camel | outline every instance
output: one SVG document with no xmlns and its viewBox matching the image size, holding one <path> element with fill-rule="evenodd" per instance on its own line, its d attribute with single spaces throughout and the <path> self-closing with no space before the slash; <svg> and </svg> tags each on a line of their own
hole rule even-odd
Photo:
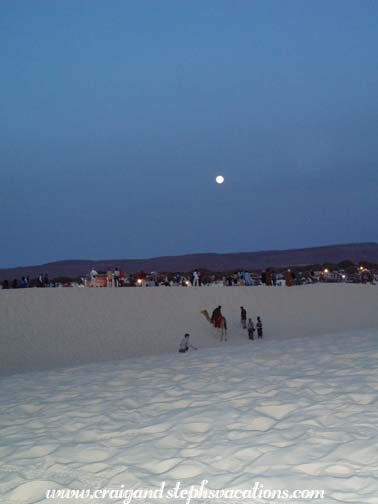
<svg viewBox="0 0 378 504">
<path fill-rule="evenodd" d="M 207 310 L 202 310 L 201 312 L 209 323 L 211 323 L 217 330 L 217 332 L 219 336 L 220 341 L 224 341 L 223 340 L 227 341 L 227 322 L 225 317 L 223 316 L 218 317 L 214 322 L 213 324 Z"/>
</svg>

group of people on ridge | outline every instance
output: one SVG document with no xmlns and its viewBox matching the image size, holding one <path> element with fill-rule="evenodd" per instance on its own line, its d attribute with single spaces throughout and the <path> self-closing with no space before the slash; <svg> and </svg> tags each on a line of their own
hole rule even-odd
<svg viewBox="0 0 378 504">
<path fill-rule="evenodd" d="M 242 306 L 240 307 L 241 311 L 241 325 L 242 329 L 247 329 L 248 333 L 248 336 L 250 340 L 254 340 L 254 334 L 257 328 L 257 335 L 258 339 L 262 339 L 263 337 L 263 325 L 260 316 L 257 316 L 256 328 L 252 319 L 253 318 L 248 318 L 248 324 L 247 321 L 247 314 L 246 309 Z"/>
<path fill-rule="evenodd" d="M 245 308 L 241 305 L 241 325 L 242 329 L 247 329 L 248 333 L 248 337 L 250 340 L 254 340 L 254 334 L 257 329 L 257 336 L 258 340 L 263 338 L 263 326 L 262 321 L 260 316 L 257 316 L 256 327 L 252 319 L 253 318 L 248 318 L 248 324 L 247 321 L 247 312 Z M 182 339 L 179 346 L 179 353 L 187 353 L 190 349 L 197 350 L 199 349 L 190 344 L 190 336 L 187 332 Z M 210 320 L 212 324 L 216 326 L 218 320 L 221 318 L 225 321 L 226 320 L 223 316 L 221 312 L 221 307 L 220 305 L 212 311 L 212 315 Z"/>
</svg>

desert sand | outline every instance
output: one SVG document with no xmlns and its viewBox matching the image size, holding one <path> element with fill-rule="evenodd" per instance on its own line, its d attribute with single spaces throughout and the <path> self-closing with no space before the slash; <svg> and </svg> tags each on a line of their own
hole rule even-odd
<svg viewBox="0 0 378 504">
<path fill-rule="evenodd" d="M 190 352 L 127 359 L 122 361 L 92 364 L 63 369 L 12 375 L 0 379 L 0 501 L 5 504 L 79 503 L 92 504 L 124 504 L 129 501 L 122 498 L 95 499 L 96 490 L 158 489 L 165 481 L 164 499 L 133 499 L 131 504 L 185 504 L 188 500 L 168 498 L 167 493 L 179 483 L 182 489 L 198 488 L 205 479 L 209 489 L 250 490 L 257 485 L 267 493 L 264 498 L 209 498 L 191 499 L 190 504 L 278 504 L 282 502 L 337 504 L 376 504 L 378 487 L 377 411 L 378 387 L 377 331 L 339 333 L 338 339 L 331 334 L 274 341 L 269 339 Z M 325 491 L 323 500 L 268 498 L 276 490 Z M 72 498 L 47 499 L 47 491 L 63 491 Z M 86 499 L 74 499 L 75 491 L 89 491 Z"/>
<path fill-rule="evenodd" d="M 229 324 L 228 345 L 244 343 L 248 340 L 245 332 L 240 329 L 240 306 L 247 308 L 247 315 L 255 320 L 257 315 L 261 316 L 264 324 L 264 337 L 269 340 L 278 340 L 357 330 L 378 328 L 378 287 L 373 285 L 319 284 L 299 287 L 208 287 L 190 288 L 180 287 L 97 289 L 83 289 L 77 288 L 0 290 L 0 373 L 4 375 L 24 371 L 39 370 L 148 355 L 157 355 L 177 351 L 179 341 L 185 332 L 190 332 L 192 343 L 201 349 L 222 345 L 217 338 L 215 331 L 200 313 L 204 308 L 210 311 L 220 304 Z"/>
<path fill-rule="evenodd" d="M 36 289 L 0 292 L 1 320 L 1 365 L 4 376 L 0 379 L 0 501 L 9 504 L 38 504 L 50 502 L 78 502 L 74 492 L 89 492 L 80 502 L 125 504 L 125 498 L 96 498 L 95 490 L 157 490 L 164 482 L 167 493 L 179 483 L 184 490 L 199 489 L 205 479 L 207 489 L 223 491 L 266 490 L 269 495 L 252 501 L 267 504 L 282 502 L 269 492 L 324 491 L 324 500 L 310 500 L 303 494 L 294 502 L 376 504 L 378 487 L 377 412 L 378 391 L 377 356 L 378 319 L 377 315 L 378 287 L 370 285 L 316 285 L 307 287 L 78 289 Z M 220 305 L 229 323 L 229 341 L 220 344 L 212 327 L 199 312 Z M 239 324 L 239 305 L 244 305 L 250 316 L 264 318 L 264 340 L 250 342 Z M 176 352 L 183 332 L 189 331 L 198 350 L 183 354 Z M 189 502 L 227 504 L 251 502 L 249 498 L 208 498 L 204 496 Z M 165 492 L 161 499 L 131 499 L 139 504 L 188 502 L 185 498 L 171 499 Z M 51 491 L 61 491 L 66 498 L 48 499 Z"/>
</svg>

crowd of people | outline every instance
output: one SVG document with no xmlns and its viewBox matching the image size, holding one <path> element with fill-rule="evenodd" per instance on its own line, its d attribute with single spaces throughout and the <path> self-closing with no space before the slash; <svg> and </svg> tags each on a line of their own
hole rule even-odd
<svg viewBox="0 0 378 504">
<path fill-rule="evenodd" d="M 204 276 L 200 271 L 196 270 L 189 274 L 166 274 L 163 276 L 153 272 L 149 274 L 140 273 L 139 275 L 127 275 L 116 267 L 115 269 L 100 273 L 94 269 L 90 270 L 89 279 L 83 279 L 85 287 L 113 287 L 136 286 L 146 287 L 161 286 L 182 286 L 186 287 L 190 286 L 197 287 L 208 285 L 240 286 L 241 285 L 250 286 L 263 284 L 269 286 L 274 286 L 283 285 L 284 275 L 278 275 L 274 272 L 265 271 L 258 276 L 245 271 L 241 271 L 220 277 L 214 273 L 208 273 Z M 295 283 L 295 273 L 291 273 L 292 276 L 286 281 L 291 285 Z"/>
<path fill-rule="evenodd" d="M 176 274 L 169 274 L 161 275 L 155 272 L 148 274 L 142 272 L 137 275 L 131 274 L 127 275 L 124 271 L 120 270 L 116 267 L 115 269 L 100 273 L 93 269 L 89 272 L 89 282 L 84 277 L 83 282 L 86 287 L 116 287 L 137 286 L 144 287 L 167 286 L 191 286 L 198 287 L 204 285 L 201 273 L 198 271 L 193 271 L 190 275 Z M 216 276 L 211 274 L 211 280 L 215 281 Z"/>
<path fill-rule="evenodd" d="M 281 286 L 290 286 L 316 283 L 320 282 L 333 283 L 339 282 L 358 283 L 374 283 L 378 281 L 378 269 L 369 269 L 363 266 L 351 266 L 349 272 L 341 269 L 306 270 L 302 272 L 290 268 L 279 271 L 269 269 L 259 272 L 238 271 L 229 274 L 195 270 L 190 273 L 159 273 L 155 272 L 147 273 L 143 272 L 128 274 L 117 267 L 103 271 L 97 271 L 93 268 L 88 275 L 73 280 L 68 278 L 54 278 L 50 280 L 47 274 L 40 274 L 38 278 L 30 278 L 24 275 L 21 279 L 3 280 L 0 285 L 3 289 L 37 287 L 133 287 L 181 286 L 185 287 L 218 286 L 256 286 L 260 285 L 276 287 Z"/>
<path fill-rule="evenodd" d="M 90 273 L 88 282 L 84 279 L 85 286 L 96 287 L 112 287 L 135 286 L 143 287 L 166 286 L 172 286 L 195 287 L 221 285 L 228 286 L 256 286 L 261 285 L 274 287 L 279 286 L 290 286 L 316 283 L 321 282 L 331 283 L 342 282 L 365 283 L 370 282 L 374 283 L 378 278 L 378 274 L 361 267 L 354 273 L 347 274 L 341 270 L 328 270 L 299 272 L 289 268 L 282 271 L 267 270 L 252 273 L 245 271 L 238 271 L 231 274 L 222 274 L 210 272 L 201 272 L 195 269 L 192 273 L 159 274 L 155 272 L 148 274 L 142 272 L 136 275 L 127 275 L 117 268 L 100 273 L 93 269 Z"/>
<path fill-rule="evenodd" d="M 7 279 L 2 282 L 2 289 L 11 289 L 9 288 L 15 289 L 19 288 L 38 287 L 55 287 L 57 283 L 49 281 L 48 275 L 41 275 L 36 279 L 31 280 L 29 276 L 22 276 L 20 280 L 16 278 L 9 282 Z"/>
</svg>

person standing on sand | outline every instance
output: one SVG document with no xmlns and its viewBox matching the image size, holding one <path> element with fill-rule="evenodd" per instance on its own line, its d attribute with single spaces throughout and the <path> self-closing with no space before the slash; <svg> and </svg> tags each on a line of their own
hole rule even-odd
<svg viewBox="0 0 378 504">
<path fill-rule="evenodd" d="M 107 286 L 108 287 L 113 287 L 113 274 L 111 270 L 109 270 L 106 272 Z"/>
<path fill-rule="evenodd" d="M 246 329 L 247 312 L 243 306 L 240 307 L 241 311 L 241 325 L 242 329 Z"/>
<path fill-rule="evenodd" d="M 257 325 L 256 323 L 257 329 L 257 333 L 258 339 L 263 338 L 263 325 L 260 317 L 258 315 L 257 320 Z"/>
<path fill-rule="evenodd" d="M 248 328 L 248 336 L 250 340 L 254 340 L 254 336 L 255 328 L 254 324 L 251 318 L 249 318 L 248 321 L 247 330 Z"/>
<path fill-rule="evenodd" d="M 98 274 L 96 270 L 93 267 L 90 273 L 90 280 L 91 278 L 90 285 L 92 287 L 96 287 L 96 279 Z"/>
<path fill-rule="evenodd" d="M 120 273 L 119 278 L 120 286 L 124 286 L 125 280 L 125 274 L 123 270 L 121 270 Z"/>
<path fill-rule="evenodd" d="M 272 275 L 272 285 L 275 286 L 277 285 L 277 277 L 275 272 L 273 270 Z"/>
<path fill-rule="evenodd" d="M 193 274 L 193 287 L 195 286 L 199 286 L 199 276 L 197 271 L 194 271 Z"/>
<path fill-rule="evenodd" d="M 119 267 L 116 267 L 113 273 L 114 281 L 114 285 L 115 287 L 119 287 L 120 283 L 120 272 L 118 268 Z"/>
</svg>

